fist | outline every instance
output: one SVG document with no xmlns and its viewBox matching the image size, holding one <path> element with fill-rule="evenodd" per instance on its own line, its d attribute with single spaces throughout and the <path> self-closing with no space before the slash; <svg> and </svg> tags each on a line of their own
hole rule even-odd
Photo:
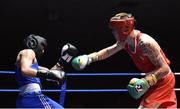
<svg viewBox="0 0 180 109">
<path fill-rule="evenodd" d="M 73 59 L 72 61 L 72 65 L 74 69 L 78 70 L 82 70 L 83 69 L 92 62 L 92 59 L 87 55 L 83 55 L 79 56 Z"/>
<path fill-rule="evenodd" d="M 144 78 L 140 79 L 136 78 L 132 78 L 134 79 L 131 79 L 127 87 L 129 93 L 133 98 L 137 99 L 141 97 L 149 88 L 150 87 L 148 83 Z"/>
<path fill-rule="evenodd" d="M 71 61 L 76 55 L 77 57 L 78 52 L 77 48 L 71 44 L 68 43 L 62 47 L 61 54 L 61 58 L 67 62 L 67 63 Z"/>
<path fill-rule="evenodd" d="M 49 80 L 54 81 L 56 81 L 58 83 L 63 82 L 65 78 L 65 72 L 61 70 L 48 70 L 50 71 L 42 70 L 38 70 L 36 76 L 42 79 L 45 79 L 51 81 Z"/>
<path fill-rule="evenodd" d="M 61 70 L 49 70 L 49 72 L 47 72 L 50 79 L 59 80 L 57 81 L 62 81 L 63 80 L 65 76 L 65 72 Z"/>
<path fill-rule="evenodd" d="M 61 51 L 61 55 L 57 63 L 58 64 L 64 66 L 64 67 L 71 62 L 74 57 L 77 56 L 78 52 L 77 48 L 71 44 L 67 43 L 67 44 L 63 46 Z"/>
</svg>

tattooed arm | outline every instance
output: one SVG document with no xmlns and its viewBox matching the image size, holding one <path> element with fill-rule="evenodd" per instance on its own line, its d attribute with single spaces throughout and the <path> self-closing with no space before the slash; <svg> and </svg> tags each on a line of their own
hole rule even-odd
<svg viewBox="0 0 180 109">
<path fill-rule="evenodd" d="M 162 78 L 163 77 L 169 73 L 169 66 L 166 62 L 160 51 L 161 49 L 157 42 L 152 38 L 150 36 L 146 35 L 146 36 L 141 38 L 139 44 L 139 46 L 142 51 L 145 55 L 149 57 L 150 61 L 153 63 L 156 68 L 153 71 L 149 72 L 149 74 L 153 74 L 154 78 L 155 76 L 156 81 L 155 83 Z M 149 81 L 151 82 L 149 83 L 153 85 L 154 83 L 154 82 Z"/>
<path fill-rule="evenodd" d="M 117 42 L 111 46 L 108 47 L 98 51 L 99 52 L 94 52 L 89 54 L 88 56 L 91 58 L 92 58 L 92 62 L 94 62 L 98 61 L 103 60 L 113 55 L 119 51 L 123 49 L 123 47 L 124 47 L 122 43 L 118 42 Z"/>
<path fill-rule="evenodd" d="M 81 70 L 85 68 L 87 66 L 94 62 L 103 60 L 111 56 L 116 53 L 122 49 L 123 49 L 123 44 L 122 44 L 118 42 L 116 42 L 116 43 L 110 46 L 100 50 L 97 52 L 93 52 L 87 55 L 86 54 L 82 55 L 79 56 L 73 59 L 72 64 L 73 68 L 75 68 L 77 70 Z"/>
</svg>

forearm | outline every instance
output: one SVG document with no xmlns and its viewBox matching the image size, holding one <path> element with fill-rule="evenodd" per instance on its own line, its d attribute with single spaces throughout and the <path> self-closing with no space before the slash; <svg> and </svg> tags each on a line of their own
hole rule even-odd
<svg viewBox="0 0 180 109">
<path fill-rule="evenodd" d="M 36 77 L 37 72 L 38 71 L 29 67 L 22 67 L 21 70 L 22 74 L 26 76 L 35 77 Z"/>
<path fill-rule="evenodd" d="M 158 81 L 159 80 L 165 76 L 169 71 L 167 65 L 167 66 L 164 66 L 160 67 L 153 71 L 148 73 L 145 77 L 140 79 L 136 78 L 132 78 L 129 83 L 127 87 L 129 93 L 132 97 L 136 99 L 140 98 L 143 94 L 147 92 L 149 88 L 150 87 L 156 84 Z M 138 88 L 137 87 L 137 86 L 143 86 Z"/>
<path fill-rule="evenodd" d="M 161 79 L 166 75 L 168 74 L 170 69 L 168 65 L 165 65 L 161 67 L 154 70 L 148 73 L 150 74 L 154 74 L 157 80 L 157 81 Z"/>
<path fill-rule="evenodd" d="M 83 54 L 85 55 L 81 55 L 73 59 L 72 64 L 73 68 L 77 69 L 75 70 L 80 70 L 84 69 L 87 65 L 89 65 L 93 62 L 94 62 L 98 61 L 103 60 L 111 56 L 123 48 L 122 45 L 117 42 L 118 43 L 116 43 L 113 45 L 109 47 L 103 49 L 97 52 L 90 53 L 89 55 Z"/>
<path fill-rule="evenodd" d="M 109 47 L 103 49 L 97 52 L 92 53 L 87 56 L 91 57 L 92 61 L 93 62 L 100 61 L 98 60 L 103 60 L 111 56 L 116 53 L 122 49 L 122 47 L 119 43 L 115 43 L 115 44 Z"/>
<path fill-rule="evenodd" d="M 50 69 L 47 68 L 42 66 L 38 66 L 38 70 L 44 70 L 48 71 Z"/>
<path fill-rule="evenodd" d="M 58 64 L 56 64 L 50 69 L 53 70 L 62 70 L 63 68 L 63 66 L 57 63 Z"/>
<path fill-rule="evenodd" d="M 152 86 L 156 84 L 156 83 L 166 75 L 169 73 L 169 66 L 167 65 L 165 65 L 161 67 L 156 69 L 157 70 L 154 70 L 148 73 L 145 78 L 151 87 Z"/>
</svg>

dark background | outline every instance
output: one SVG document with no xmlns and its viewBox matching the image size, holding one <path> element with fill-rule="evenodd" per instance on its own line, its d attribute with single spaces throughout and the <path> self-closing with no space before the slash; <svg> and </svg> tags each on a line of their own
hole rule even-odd
<svg viewBox="0 0 180 109">
<path fill-rule="evenodd" d="M 1 52 L 0 59 L 0 70 L 14 70 L 14 63 L 17 55 L 22 46 L 22 39 L 31 33 L 43 36 L 48 40 L 48 49 L 43 60 L 40 61 L 40 64 L 49 68 L 55 64 L 60 54 L 61 47 L 68 42 L 76 46 L 80 50 L 80 54 L 87 54 L 102 49 L 115 43 L 115 40 L 108 27 L 109 19 L 114 15 L 120 12 L 127 12 L 131 13 L 135 16 L 137 24 L 136 23 L 136 28 L 153 37 L 160 45 L 169 59 L 171 60 L 171 66 L 172 71 L 176 72 L 180 71 L 179 64 L 180 66 L 179 37 L 180 4 L 178 0 L 124 0 L 0 0 L 0 48 Z M 134 100 L 126 93 L 67 93 L 66 98 L 65 107 L 138 107 L 139 101 Z M 73 89 L 114 88 L 125 88 L 126 85 L 132 77 L 110 77 L 68 77 L 68 88 Z M 93 63 L 85 69 L 79 72 L 87 72 L 91 73 L 102 72 L 106 73 L 111 72 L 139 72 L 134 65 L 131 59 L 124 51 L 121 51 L 109 58 L 100 62 Z M 0 93 L 1 98 L 0 107 L 15 107 L 15 99 L 18 93 Z M 1 74 L 0 85 L 1 83 L 1 89 L 6 88 L 12 89 L 12 88 L 16 89 L 17 86 L 14 75 L 7 75 Z M 46 94 L 58 102 L 58 93 L 44 93 Z M 47 82 L 43 88 L 56 88 L 56 87 Z M 65 72 L 77 72 L 76 70 L 70 69 Z M 176 87 L 178 87 L 178 76 L 176 76 Z M 179 94 L 177 91 L 177 96 L 179 100 Z M 7 97 L 7 101 L 3 99 Z"/>
</svg>

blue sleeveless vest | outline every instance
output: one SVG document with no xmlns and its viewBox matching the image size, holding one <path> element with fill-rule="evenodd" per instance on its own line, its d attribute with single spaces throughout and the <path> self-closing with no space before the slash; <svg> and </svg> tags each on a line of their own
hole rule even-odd
<svg viewBox="0 0 180 109">
<path fill-rule="evenodd" d="M 34 77 L 30 77 L 22 75 L 21 70 L 16 64 L 15 68 L 15 72 L 16 80 L 18 83 L 19 87 L 20 87 L 27 84 L 32 83 L 38 83 L 41 87 L 41 83 L 39 78 Z M 38 63 L 33 63 L 35 64 L 32 64 L 31 68 L 35 69 L 36 71 L 38 68 Z"/>
</svg>

